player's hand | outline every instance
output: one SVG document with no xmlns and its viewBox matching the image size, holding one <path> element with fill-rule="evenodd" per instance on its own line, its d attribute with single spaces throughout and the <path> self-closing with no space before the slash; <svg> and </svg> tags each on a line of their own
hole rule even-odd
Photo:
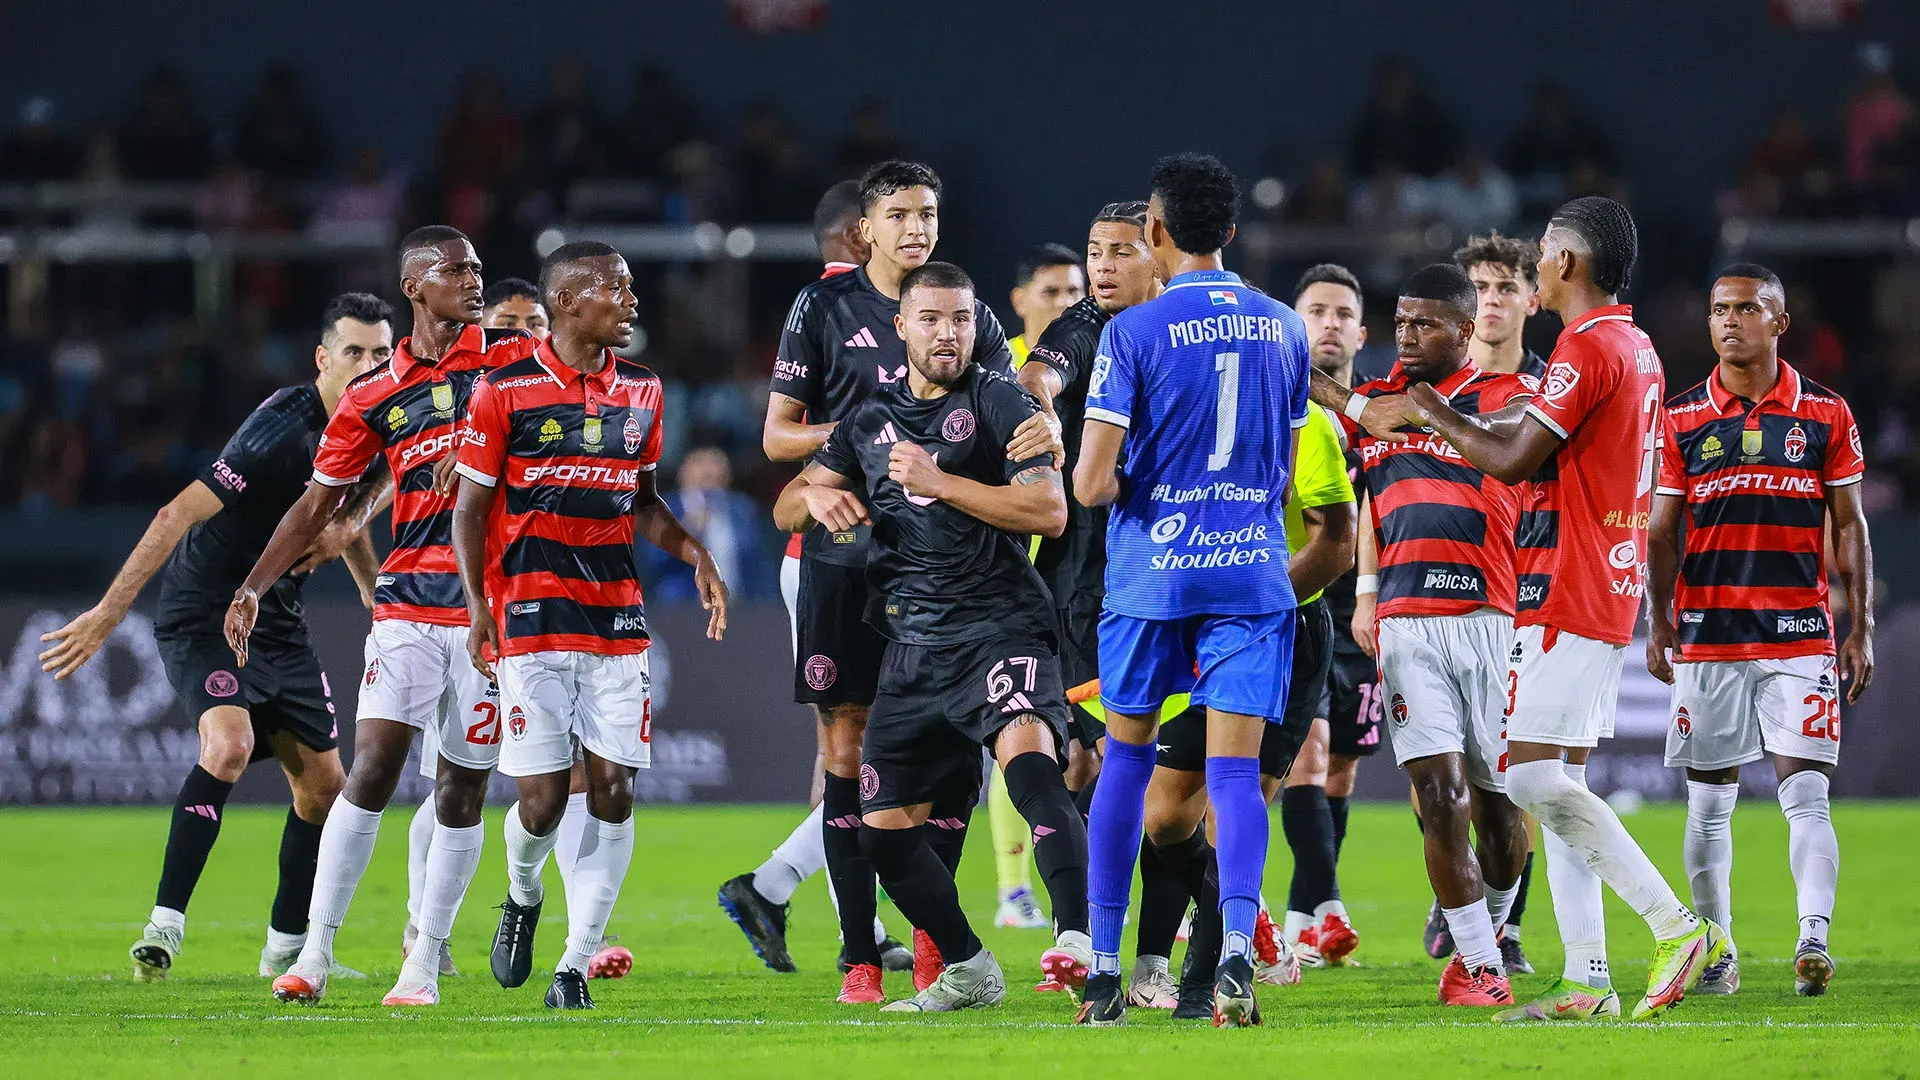
<svg viewBox="0 0 1920 1080">
<path fill-rule="evenodd" d="M 923 447 L 901 440 L 892 444 L 889 455 L 889 477 L 906 491 L 908 495 L 924 499 L 940 499 L 949 475 L 942 471 L 929 453 Z"/>
<path fill-rule="evenodd" d="M 249 639 L 259 613 L 259 597 L 256 591 L 244 586 L 236 592 L 224 620 L 223 631 L 228 644 L 235 655 L 237 666 L 244 668 L 247 664 Z"/>
<path fill-rule="evenodd" d="M 327 524 L 302 557 L 288 572 L 297 574 L 310 572 L 339 558 L 345 550 L 357 540 L 361 530 L 345 519 L 334 519 Z"/>
<path fill-rule="evenodd" d="M 1045 453 L 1051 453 L 1055 468 L 1064 468 L 1065 457 L 1061 425 L 1056 416 L 1046 411 L 1040 411 L 1021 423 L 1015 430 L 1006 448 L 1007 460 L 1014 462 L 1026 461 Z"/>
<path fill-rule="evenodd" d="M 831 530 L 839 532 L 849 531 L 860 525 L 870 523 L 865 505 L 853 491 L 820 486 L 806 486 L 801 493 L 809 514 L 813 519 Z"/>
<path fill-rule="evenodd" d="M 499 629 L 490 611 L 470 612 L 470 622 L 468 648 L 469 657 L 474 667 L 491 681 L 498 682 L 492 660 L 499 656 L 501 641 Z"/>
<path fill-rule="evenodd" d="M 1377 658 L 1376 620 L 1377 594 L 1356 595 L 1354 613 L 1351 625 L 1352 635 L 1357 645 L 1368 658 Z"/>
<path fill-rule="evenodd" d="M 456 481 L 456 468 L 458 456 L 456 451 L 451 450 L 434 463 L 432 474 L 432 491 L 442 496 L 448 496 L 453 494 Z"/>
<path fill-rule="evenodd" d="M 1848 684 L 1845 699 L 1848 705 L 1854 705 L 1872 681 L 1875 666 L 1871 633 L 1857 628 L 1847 636 L 1839 651 L 1838 664 L 1842 681 Z"/>
<path fill-rule="evenodd" d="M 1671 656 L 1677 655 L 1679 648 L 1677 630 L 1670 620 L 1656 616 L 1651 618 L 1646 653 L 1647 668 L 1650 674 L 1664 683 L 1672 685 L 1674 681 Z"/>
<path fill-rule="evenodd" d="M 1359 423 L 1369 433 L 1380 440 L 1391 443 L 1404 443 L 1409 441 L 1408 436 L 1397 430 L 1410 422 L 1424 423 L 1424 416 L 1418 416 L 1408 395 L 1383 395 L 1369 400 L 1363 410 Z M 1412 386 L 1412 394 L 1428 388 L 1423 383 Z"/>
<path fill-rule="evenodd" d="M 700 595 L 702 605 L 709 613 L 708 637 L 715 641 L 722 640 L 726 628 L 730 590 L 723 580 L 711 555 L 703 552 L 695 569 L 695 582 Z"/>
<path fill-rule="evenodd" d="M 63 680 L 79 670 L 102 646 L 121 619 L 112 612 L 96 606 L 79 615 L 64 626 L 41 636 L 41 642 L 54 642 L 53 646 L 37 655 L 43 672 L 52 672 L 57 680 Z"/>
</svg>

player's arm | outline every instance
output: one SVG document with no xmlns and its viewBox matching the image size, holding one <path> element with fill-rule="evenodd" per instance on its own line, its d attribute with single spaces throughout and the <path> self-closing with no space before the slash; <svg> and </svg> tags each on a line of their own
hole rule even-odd
<svg viewBox="0 0 1920 1080">
<path fill-rule="evenodd" d="M 1363 492 L 1359 506 L 1359 522 L 1355 561 L 1356 569 L 1355 608 L 1350 629 L 1356 643 L 1369 658 L 1377 655 L 1377 638 L 1378 557 L 1375 533 L 1372 523 L 1370 495 Z"/>
<path fill-rule="evenodd" d="M 902 441 L 890 447 L 889 476 L 910 495 L 924 499 L 937 499 L 981 521 L 1007 531 L 1056 538 L 1064 534 L 1067 521 L 1067 506 L 1059 471 L 1040 460 L 1015 473 L 1006 485 L 989 485 L 943 471 L 923 447 Z"/>
<path fill-rule="evenodd" d="M 772 510 L 776 526 L 786 532 L 805 533 L 819 523 L 834 531 L 844 532 L 870 522 L 865 505 L 853 491 L 851 479 L 814 461 L 783 488 Z"/>
<path fill-rule="evenodd" d="M 770 393 L 766 416 L 763 427 L 763 448 L 770 461 L 803 461 L 824 447 L 836 424 L 810 424 L 805 422 L 807 407 L 804 402 L 776 391 Z"/>
<path fill-rule="evenodd" d="M 1403 443 L 1409 438 L 1396 430 L 1407 422 L 1406 398 L 1400 395 L 1386 395 L 1368 398 L 1354 392 L 1318 369 L 1312 369 L 1309 376 L 1308 391 L 1311 400 L 1338 415 L 1344 415 L 1384 442 Z"/>
<path fill-rule="evenodd" d="M 1413 385 L 1405 399 L 1412 405 L 1409 419 L 1433 428 L 1471 464 L 1499 482 L 1518 485 L 1534 474 L 1562 444 L 1562 437 L 1531 412 L 1515 417 L 1503 410 L 1492 414 L 1492 419 L 1464 416 L 1452 408 L 1428 383 Z"/>
<path fill-rule="evenodd" d="M 1677 656 L 1679 648 L 1678 634 L 1673 619 L 1673 607 L 1680 552 L 1680 521 L 1685 508 L 1685 495 L 1664 490 L 1655 491 L 1647 534 L 1648 562 L 1649 633 L 1646 658 L 1648 670 L 1655 677 L 1668 684 L 1673 683 L 1672 656 Z"/>
<path fill-rule="evenodd" d="M 726 626 L 729 590 L 708 550 L 682 523 L 658 493 L 655 469 L 646 469 L 639 472 L 633 510 L 636 532 L 655 547 L 694 568 L 696 585 L 703 608 L 709 611 L 708 637 L 714 641 L 722 640 Z"/>
<path fill-rule="evenodd" d="M 1858 482 L 1827 486 L 1826 498 L 1834 529 L 1835 562 L 1841 577 L 1851 619 L 1851 628 L 1839 651 L 1838 661 L 1842 678 L 1849 682 L 1846 697 L 1848 705 L 1854 704 L 1872 681 L 1874 670 L 1873 639 L 1875 624 L 1873 605 L 1873 556 Z"/>
<path fill-rule="evenodd" d="M 219 496 L 201 480 L 193 481 L 158 512 L 98 603 L 59 629 L 42 635 L 41 641 L 54 643 L 38 656 L 42 669 L 63 680 L 80 669 L 97 651 L 130 610 L 131 605 L 148 582 L 162 568 L 182 537 L 195 525 L 216 515 L 224 506 Z"/>
<path fill-rule="evenodd" d="M 341 554 L 341 559 L 354 581 L 364 607 L 370 610 L 375 606 L 375 593 L 380 562 L 367 531 L 363 528 Z"/>
<path fill-rule="evenodd" d="M 1116 425 L 1090 418 L 1084 422 L 1080 455 L 1072 477 L 1075 496 L 1083 505 L 1090 507 L 1110 505 L 1120 499 L 1121 483 L 1118 465 L 1127 430 Z"/>
<path fill-rule="evenodd" d="M 362 574 L 370 558 L 372 570 L 377 572 L 378 562 L 366 531 L 372 519 L 392 505 L 395 488 L 382 458 L 376 457 L 368 475 L 347 488 L 346 494 L 306 553 L 292 568 L 293 573 L 310 572 L 337 559 L 343 559 L 366 600 L 371 603 L 373 572 Z"/>
<path fill-rule="evenodd" d="M 1031 353 L 1028 362 L 1020 367 L 1015 376 L 1017 383 L 1038 401 L 1042 410 L 1049 415 L 1055 415 L 1054 400 L 1066 386 L 1061 373 L 1048 362 L 1037 360 Z"/>
<path fill-rule="evenodd" d="M 479 479 L 463 470 L 459 480 L 451 521 L 451 541 L 459 577 L 467 602 L 470 623 L 469 654 L 474 666 L 490 679 L 496 678 L 491 662 L 501 646 L 499 631 L 487 602 L 485 590 L 485 551 L 487 524 L 497 497 L 497 478 Z"/>
<path fill-rule="evenodd" d="M 1354 565 L 1356 512 L 1354 502 L 1347 501 L 1302 508 L 1302 518 L 1306 540 L 1290 558 L 1288 573 L 1296 597 L 1310 596 L 1323 590 Z"/>
<path fill-rule="evenodd" d="M 763 449 L 771 461 L 803 461 L 823 448 L 835 424 L 807 424 L 804 419 L 810 407 L 819 415 L 825 398 L 825 377 L 829 359 L 818 345 L 824 332 L 818 312 L 821 304 L 811 286 L 800 292 L 784 324 L 777 352 L 763 432 Z"/>
</svg>

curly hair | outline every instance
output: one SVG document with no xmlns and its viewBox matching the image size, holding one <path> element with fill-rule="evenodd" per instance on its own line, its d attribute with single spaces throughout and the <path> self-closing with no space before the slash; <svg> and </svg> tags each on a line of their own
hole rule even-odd
<svg viewBox="0 0 1920 1080">
<path fill-rule="evenodd" d="M 892 160 L 873 165 L 859 179 L 859 197 L 862 214 L 870 212 L 880 199 L 902 190 L 914 187 L 926 187 L 938 198 L 943 191 L 942 183 L 932 168 L 922 163 L 899 160 Z"/>
<path fill-rule="evenodd" d="M 1513 276 L 1523 279 L 1531 289 L 1538 289 L 1538 247 L 1536 242 L 1503 235 L 1496 231 L 1484 236 L 1471 236 L 1465 245 L 1454 252 L 1452 257 L 1455 264 L 1465 271 L 1479 265 L 1490 265 L 1504 268 Z"/>
<path fill-rule="evenodd" d="M 1204 154 L 1185 153 L 1162 158 L 1153 169 L 1149 192 L 1161 200 L 1164 223 L 1176 247 L 1185 253 L 1203 255 L 1218 251 L 1226 245 L 1235 223 L 1240 195 L 1239 185 L 1232 172 L 1216 158 Z"/>
</svg>

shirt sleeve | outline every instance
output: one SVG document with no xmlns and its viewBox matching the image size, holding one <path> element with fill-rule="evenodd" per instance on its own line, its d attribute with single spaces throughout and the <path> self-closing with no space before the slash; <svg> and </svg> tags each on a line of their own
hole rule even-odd
<svg viewBox="0 0 1920 1080">
<path fill-rule="evenodd" d="M 240 500 L 250 482 L 269 482 L 269 478 L 285 466 L 278 451 L 280 440 L 277 435 L 283 427 L 272 411 L 262 407 L 249 415 L 223 448 L 219 457 L 200 470 L 196 478 L 215 493 L 224 507 L 230 507 Z"/>
<path fill-rule="evenodd" d="M 1290 426 L 1297 432 L 1309 423 L 1309 389 L 1311 377 L 1311 368 L 1304 325 L 1298 335 L 1291 335 L 1293 344 L 1292 369 L 1293 376 L 1290 388 L 1289 417 Z"/>
<path fill-rule="evenodd" d="M 1687 482 L 1685 463 L 1673 426 L 1671 414 L 1663 408 L 1661 414 L 1659 473 L 1656 488 L 1657 495 L 1684 496 Z"/>
<path fill-rule="evenodd" d="M 1102 331 L 1096 350 L 1089 384 L 1085 414 L 1088 419 L 1101 421 L 1124 429 L 1130 428 L 1135 406 L 1137 375 L 1133 361 L 1118 333 L 1114 322 L 1109 322 Z"/>
<path fill-rule="evenodd" d="M 1088 360 L 1087 347 L 1090 342 L 1083 324 L 1076 319 L 1071 324 L 1065 317 L 1054 320 L 1028 354 L 1028 362 L 1043 362 L 1060 374 L 1063 386 L 1072 384 L 1080 371 L 1084 370 Z"/>
<path fill-rule="evenodd" d="M 771 391 L 798 400 L 816 412 L 824 407 L 825 363 L 819 345 L 819 307 L 821 303 L 815 290 L 810 288 L 802 291 L 791 309 L 783 328 L 771 382 Z"/>
<path fill-rule="evenodd" d="M 369 428 L 361 411 L 349 397 L 337 408 L 323 432 L 313 464 L 312 480 L 324 486 L 340 487 L 352 484 L 363 477 L 383 448 L 381 438 Z"/>
<path fill-rule="evenodd" d="M 981 301 L 976 300 L 976 336 L 974 354 L 974 361 L 985 369 L 1010 377 L 1014 374 L 1013 354 L 1002 325 L 990 307 Z"/>
<path fill-rule="evenodd" d="M 1542 392 L 1527 406 L 1527 412 L 1539 420 L 1563 440 L 1569 439 L 1595 410 L 1607 400 L 1619 382 L 1619 365 L 1578 335 L 1572 335 L 1550 358 Z"/>
<path fill-rule="evenodd" d="M 664 383 L 655 378 L 651 395 L 654 404 L 653 419 L 638 459 L 638 468 L 642 471 L 655 471 L 661 458 L 664 438 Z"/>
<path fill-rule="evenodd" d="M 1821 477 L 1827 486 L 1836 487 L 1858 482 L 1864 477 L 1865 465 L 1861 436 L 1855 418 L 1847 403 L 1840 401 L 1835 422 L 1830 434 Z"/>
<path fill-rule="evenodd" d="M 1337 432 L 1330 414 L 1319 408 L 1311 408 L 1305 425 L 1296 431 L 1299 446 L 1295 462 L 1296 474 L 1293 478 L 1293 502 L 1300 510 L 1355 501 L 1355 494 L 1347 472 Z"/>
<path fill-rule="evenodd" d="M 812 462 L 836 474 L 857 482 L 865 481 L 853 440 L 855 430 L 865 409 L 857 405 L 853 412 L 835 426 L 826 443 L 813 455 Z"/>
<path fill-rule="evenodd" d="M 459 447 L 456 471 L 461 475 L 487 487 L 496 486 L 504 469 L 507 457 L 508 427 L 508 412 L 504 398 L 487 377 L 476 381 L 469 403 Z"/>
<path fill-rule="evenodd" d="M 981 402 L 983 437 L 991 441 L 992 446 L 1003 448 L 1010 442 L 1016 429 L 1040 410 L 1032 396 L 1016 384 L 996 380 L 989 384 Z M 1006 460 L 1002 477 L 1008 480 L 1033 468 L 1054 466 L 1050 451 L 1021 461 Z"/>
</svg>

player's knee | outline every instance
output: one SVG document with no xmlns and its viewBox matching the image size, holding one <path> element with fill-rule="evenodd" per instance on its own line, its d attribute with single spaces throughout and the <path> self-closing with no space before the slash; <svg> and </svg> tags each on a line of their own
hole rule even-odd
<svg viewBox="0 0 1920 1080">
<path fill-rule="evenodd" d="M 486 789 L 488 773 L 456 767 L 443 766 L 435 785 L 434 802 L 436 819 L 454 828 L 465 828 L 480 823 Z"/>
<path fill-rule="evenodd" d="M 1577 796 L 1581 790 L 1566 775 L 1561 763 L 1555 758 L 1511 764 L 1506 775 L 1507 796 L 1516 806 L 1531 813 L 1550 829 L 1561 817 L 1570 796 Z"/>
<path fill-rule="evenodd" d="M 1776 794 L 1788 822 L 1825 819 L 1830 816 L 1830 780 L 1822 770 L 1810 768 L 1789 774 L 1779 785 Z"/>
<path fill-rule="evenodd" d="M 218 779 L 231 783 L 237 781 L 247 768 L 255 748 L 255 741 L 250 727 L 210 726 L 202 732 L 199 764 L 204 770 Z"/>
<path fill-rule="evenodd" d="M 1325 786 L 1330 797 L 1347 797 L 1351 795 L 1357 776 L 1358 758 L 1340 755 L 1330 755 L 1326 768 Z"/>
<path fill-rule="evenodd" d="M 591 777 L 587 797 L 589 813 L 601 821 L 616 823 L 625 821 L 631 814 L 633 799 L 633 779 L 627 770 L 617 770 L 611 774 L 596 774 Z"/>
<path fill-rule="evenodd" d="M 1468 816 L 1472 808 L 1467 783 L 1459 776 L 1436 773 L 1417 778 L 1415 784 L 1418 795 L 1422 817 L 1429 820 Z"/>
</svg>

